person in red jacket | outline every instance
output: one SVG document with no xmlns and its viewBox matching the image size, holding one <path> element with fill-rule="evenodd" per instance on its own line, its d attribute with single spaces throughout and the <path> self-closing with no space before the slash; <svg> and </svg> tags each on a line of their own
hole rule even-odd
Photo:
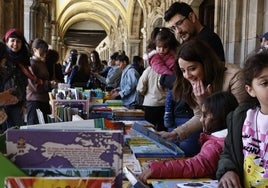
<svg viewBox="0 0 268 188">
<path fill-rule="evenodd" d="M 202 115 L 200 120 L 203 126 L 203 132 L 200 136 L 200 143 L 202 146 L 200 152 L 196 155 L 190 158 L 180 159 L 175 159 L 160 161 L 155 161 L 150 163 L 148 168 L 143 170 L 142 174 L 139 175 L 139 178 L 144 182 L 146 182 L 148 178 L 210 178 L 214 179 L 215 178 L 218 162 L 224 144 L 224 140 L 227 134 L 225 119 L 229 112 L 233 111 L 238 105 L 238 103 L 234 95 L 229 92 L 216 92 L 210 96 L 205 99 L 202 105 Z"/>
</svg>

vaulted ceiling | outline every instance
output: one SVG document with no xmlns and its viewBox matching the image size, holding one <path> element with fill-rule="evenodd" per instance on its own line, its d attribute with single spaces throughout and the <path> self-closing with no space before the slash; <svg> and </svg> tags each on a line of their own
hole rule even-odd
<svg viewBox="0 0 268 188">
<path fill-rule="evenodd" d="M 62 39 L 65 45 L 70 46 L 82 46 L 91 48 L 95 48 L 109 33 L 111 26 L 116 26 L 117 24 L 118 17 L 125 17 L 129 7 L 133 3 L 130 3 L 126 0 L 63 0 L 57 0 L 57 19 L 59 28 L 58 29 Z"/>
</svg>

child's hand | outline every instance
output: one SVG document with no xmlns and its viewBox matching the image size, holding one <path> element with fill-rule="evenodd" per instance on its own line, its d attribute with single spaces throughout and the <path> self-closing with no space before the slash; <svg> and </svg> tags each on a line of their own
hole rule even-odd
<svg viewBox="0 0 268 188">
<path fill-rule="evenodd" d="M 151 177 L 152 172 L 150 168 L 146 168 L 148 169 L 145 169 L 141 172 L 143 173 L 139 175 L 139 179 L 144 183 L 147 183 L 147 179 Z"/>
<path fill-rule="evenodd" d="M 239 176 L 233 171 L 229 171 L 225 173 L 220 180 L 218 184 L 218 188 L 227 188 L 232 187 L 241 188 L 242 186 L 241 187 Z"/>
</svg>

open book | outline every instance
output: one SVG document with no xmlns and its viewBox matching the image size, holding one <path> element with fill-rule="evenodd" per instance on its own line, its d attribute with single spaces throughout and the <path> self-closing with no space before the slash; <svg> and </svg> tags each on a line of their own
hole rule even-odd
<svg viewBox="0 0 268 188">
<path fill-rule="evenodd" d="M 142 125 L 137 123 L 134 123 L 132 127 L 132 129 L 138 132 L 154 143 L 161 148 L 167 151 L 171 154 L 178 157 L 184 157 L 184 152 L 174 143 L 169 141 L 164 138 L 163 138 L 159 135 L 153 131 Z M 151 149 L 153 149 L 152 146 Z"/>
</svg>

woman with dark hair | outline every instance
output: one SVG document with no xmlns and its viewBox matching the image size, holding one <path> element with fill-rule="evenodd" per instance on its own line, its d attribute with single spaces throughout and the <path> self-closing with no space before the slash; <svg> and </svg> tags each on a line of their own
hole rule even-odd
<svg viewBox="0 0 268 188">
<path fill-rule="evenodd" d="M 26 99 L 26 94 L 27 78 L 28 78 L 41 85 L 43 81 L 37 78 L 29 71 L 30 59 L 30 52 L 29 45 L 26 41 L 24 36 L 19 30 L 15 29 L 9 29 L 5 34 L 3 40 L 6 45 L 6 52 L 5 73 L 2 81 L 3 83 L 3 91 L 12 88 L 13 90 L 13 94 L 18 97 L 19 101 L 17 104 L 4 107 L 8 116 L 6 128 L 14 126 L 20 126 L 24 124 L 24 116 L 23 112 Z"/>
<path fill-rule="evenodd" d="M 91 69 L 92 72 L 97 72 L 97 73 L 102 71 L 104 67 L 102 63 L 101 62 L 99 55 L 97 51 L 94 50 L 90 52 L 90 60 L 89 62 Z"/>
<path fill-rule="evenodd" d="M 144 66 L 144 61 L 142 57 L 138 56 L 133 56 L 133 60 L 132 64 L 133 66 L 137 71 L 140 75 L 140 77 L 145 69 Z"/>
<path fill-rule="evenodd" d="M 203 41 L 196 39 L 192 39 L 181 45 L 178 54 L 178 62 L 175 67 L 176 75 L 176 80 L 173 89 L 173 95 L 175 100 L 178 101 L 182 99 L 190 106 L 194 113 L 194 116 L 189 120 L 175 129 L 171 132 L 160 132 L 161 135 L 166 138 L 180 141 L 185 139 L 196 132 L 202 130 L 202 126 L 199 120 L 201 115 L 201 110 L 200 105 L 205 98 L 216 92 L 223 91 L 229 91 L 236 97 L 239 103 L 246 101 L 249 97 L 244 88 L 244 84 L 240 70 L 240 68 L 232 64 L 227 63 L 223 64 L 213 50 Z"/>
<path fill-rule="evenodd" d="M 87 87 L 87 83 L 91 76 L 91 71 L 90 66 L 88 62 L 88 55 L 84 53 L 81 53 L 78 57 L 77 63 L 73 68 L 71 73 L 69 82 L 67 83 L 69 84 L 73 87 L 83 87 L 84 89 Z"/>
<path fill-rule="evenodd" d="M 7 119 L 8 116 L 7 115 L 2 107 L 3 106 L 9 105 L 13 105 L 17 103 L 18 102 L 18 98 L 11 93 L 13 93 L 13 89 L 8 89 L 4 91 L 3 90 L 4 83 L 3 82 L 4 76 L 6 73 L 6 52 L 6 46 L 4 43 L 0 42 L 0 88 L 1 86 L 0 93 L 0 107 L 1 105 L 0 112 L 0 124 L 4 123 Z M 6 127 L 0 126 L 0 134 L 5 131 Z"/>
<path fill-rule="evenodd" d="M 50 49 L 49 48 L 46 58 L 46 62 L 47 68 L 49 72 L 50 76 L 50 80 L 55 80 L 55 81 L 60 83 L 64 83 L 64 76 L 62 72 L 62 68 L 61 64 L 58 63 L 59 59 L 59 54 L 56 50 Z"/>
<path fill-rule="evenodd" d="M 90 56 L 89 60 L 90 68 L 93 73 L 99 73 L 103 71 L 104 69 L 103 63 L 102 65 L 99 55 L 99 53 L 95 50 L 94 50 L 90 52 Z M 105 86 L 94 76 L 93 75 L 90 79 L 89 84 L 88 82 L 88 87 L 93 89 L 100 88 L 104 89 Z"/>
</svg>

